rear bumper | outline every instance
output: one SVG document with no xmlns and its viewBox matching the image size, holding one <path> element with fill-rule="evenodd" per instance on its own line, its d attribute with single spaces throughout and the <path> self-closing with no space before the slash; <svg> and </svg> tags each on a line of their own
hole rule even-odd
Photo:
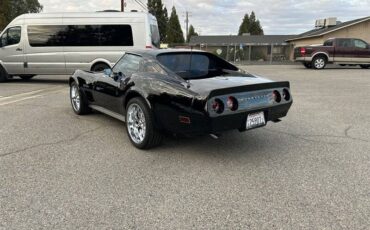
<svg viewBox="0 0 370 230">
<path fill-rule="evenodd" d="M 212 118 L 205 114 L 191 113 L 185 113 L 176 111 L 166 106 L 161 105 L 157 105 L 155 109 L 157 123 L 162 130 L 172 133 L 181 134 L 188 136 L 194 136 L 215 133 L 220 133 L 229 130 L 235 130 L 246 131 L 246 122 L 248 114 L 263 111 L 265 116 L 266 123 L 269 121 L 274 121 L 286 116 L 292 104 L 292 100 L 291 102 L 266 108 L 256 109 L 230 115 L 216 117 Z M 188 124 L 181 123 L 179 119 L 180 116 L 190 117 L 190 123 Z"/>
<path fill-rule="evenodd" d="M 297 62 L 311 62 L 312 61 L 312 57 L 295 57 L 294 61 Z"/>
</svg>

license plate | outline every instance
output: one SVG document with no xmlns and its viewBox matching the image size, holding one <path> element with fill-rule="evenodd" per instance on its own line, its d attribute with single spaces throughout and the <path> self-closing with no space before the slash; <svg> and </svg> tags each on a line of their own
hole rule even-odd
<svg viewBox="0 0 370 230">
<path fill-rule="evenodd" d="M 256 113 L 248 114 L 246 125 L 246 129 L 252 129 L 257 127 L 264 126 L 266 124 L 264 114 L 264 112 L 258 112 Z"/>
</svg>

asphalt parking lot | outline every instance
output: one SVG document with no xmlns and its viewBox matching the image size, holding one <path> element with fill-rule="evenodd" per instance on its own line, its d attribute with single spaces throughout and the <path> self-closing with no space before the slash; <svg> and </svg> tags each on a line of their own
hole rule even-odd
<svg viewBox="0 0 370 230">
<path fill-rule="evenodd" d="M 167 137 L 162 146 L 149 151 L 138 150 L 131 145 L 121 122 L 99 113 L 83 116 L 76 116 L 69 105 L 67 76 L 49 77 L 37 77 L 28 82 L 16 79 L 0 85 L 0 229 L 78 229 L 130 229 L 187 229 L 191 228 L 212 229 L 370 229 L 370 70 L 355 68 L 329 68 L 321 71 L 309 70 L 297 65 L 252 66 L 244 68 L 250 72 L 276 80 L 290 80 L 294 103 L 287 117 L 280 123 L 269 123 L 266 127 L 242 133 L 235 131 L 227 132 L 216 141 L 208 136 L 188 139 Z"/>
</svg>

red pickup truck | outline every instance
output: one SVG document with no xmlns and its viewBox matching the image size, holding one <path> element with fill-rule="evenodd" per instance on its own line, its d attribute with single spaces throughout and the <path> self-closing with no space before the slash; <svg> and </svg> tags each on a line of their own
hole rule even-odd
<svg viewBox="0 0 370 230">
<path fill-rule="evenodd" d="M 370 68 L 370 45 L 366 42 L 360 39 L 350 38 L 333 38 L 325 41 L 323 45 L 317 46 L 309 46 L 299 47 L 295 48 L 294 53 L 294 60 L 297 62 L 302 62 L 306 68 L 324 69 L 327 64 L 338 64 L 342 66 L 349 65 L 358 65 L 362 68 L 366 69 Z"/>
</svg>

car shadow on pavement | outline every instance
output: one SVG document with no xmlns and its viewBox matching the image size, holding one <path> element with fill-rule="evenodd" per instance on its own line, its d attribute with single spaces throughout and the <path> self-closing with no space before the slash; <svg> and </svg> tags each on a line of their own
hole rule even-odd
<svg viewBox="0 0 370 230">
<path fill-rule="evenodd" d="M 267 154 L 271 154 L 271 147 L 275 144 L 268 141 L 269 137 L 261 130 L 254 130 L 246 132 L 240 132 L 236 130 L 228 131 L 221 134 L 217 140 L 208 135 L 193 137 L 187 137 L 166 135 L 161 146 L 149 151 L 155 153 L 160 152 L 160 154 L 178 154 L 195 155 L 220 158 L 234 158 L 250 156 L 262 156 Z M 271 136 L 272 139 L 275 138 Z"/>
<path fill-rule="evenodd" d="M 165 134 L 161 145 L 147 150 L 139 150 L 149 154 L 157 155 L 159 157 L 167 157 L 174 154 L 196 155 L 204 157 L 237 158 L 243 156 L 262 156 L 272 154 L 271 147 L 279 144 L 279 140 L 271 133 L 266 133 L 263 128 L 244 132 L 241 132 L 234 130 L 223 132 L 217 140 L 208 135 L 197 136 L 191 137 L 187 137 L 180 135 Z M 125 123 L 97 111 L 93 111 L 93 113 L 82 117 L 85 120 L 107 126 L 111 129 L 123 129 L 120 132 L 121 138 L 126 139 L 129 144 L 129 138 L 127 135 Z M 128 146 L 122 143 L 122 147 L 131 148 L 135 148 L 132 144 Z"/>
</svg>

